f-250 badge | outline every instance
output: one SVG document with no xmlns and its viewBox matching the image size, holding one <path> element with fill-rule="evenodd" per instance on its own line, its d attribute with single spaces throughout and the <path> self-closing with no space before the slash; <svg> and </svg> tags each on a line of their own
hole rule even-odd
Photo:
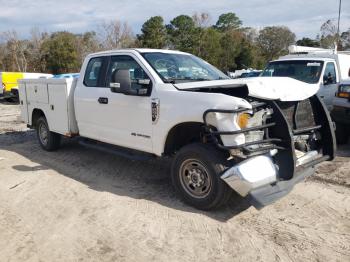
<svg viewBox="0 0 350 262">
<path fill-rule="evenodd" d="M 152 108 L 152 123 L 155 124 L 156 124 L 159 118 L 159 112 L 160 102 L 158 98 L 154 98 L 153 97 L 151 106 Z"/>
</svg>

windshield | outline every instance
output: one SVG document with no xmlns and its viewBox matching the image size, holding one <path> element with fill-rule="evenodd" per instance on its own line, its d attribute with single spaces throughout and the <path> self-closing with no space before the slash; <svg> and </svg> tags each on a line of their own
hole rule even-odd
<svg viewBox="0 0 350 262">
<path fill-rule="evenodd" d="M 169 83 L 183 83 L 195 81 L 205 81 L 225 79 L 229 79 L 230 78 L 213 66 L 201 59 L 192 55 L 182 54 L 178 54 L 155 52 L 150 53 L 143 53 L 142 55 L 158 74 L 164 82 Z"/>
<path fill-rule="evenodd" d="M 318 82 L 320 78 L 323 66 L 323 62 L 314 60 L 290 60 L 288 61 L 280 61 L 270 62 L 267 67 L 263 72 L 261 76 L 266 77 L 289 77 L 308 83 L 313 84 Z"/>
</svg>

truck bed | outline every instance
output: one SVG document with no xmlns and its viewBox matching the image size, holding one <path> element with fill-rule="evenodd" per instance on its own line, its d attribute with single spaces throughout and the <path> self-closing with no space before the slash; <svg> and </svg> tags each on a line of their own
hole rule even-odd
<svg viewBox="0 0 350 262">
<path fill-rule="evenodd" d="M 47 120 L 51 131 L 67 136 L 71 136 L 79 133 L 76 121 L 74 107 L 74 92 L 77 80 L 75 79 L 24 79 L 19 81 L 19 93 L 21 109 L 21 116 L 23 121 L 29 125 L 32 125 L 32 121 L 31 117 L 34 110 L 37 109 L 43 111 Z"/>
</svg>

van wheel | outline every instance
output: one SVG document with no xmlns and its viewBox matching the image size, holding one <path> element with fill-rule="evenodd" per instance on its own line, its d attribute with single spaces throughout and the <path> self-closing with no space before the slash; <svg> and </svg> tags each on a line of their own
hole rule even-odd
<svg viewBox="0 0 350 262">
<path fill-rule="evenodd" d="M 347 143 L 348 137 L 347 128 L 344 124 L 336 123 L 336 139 L 338 144 L 343 144 Z"/>
<path fill-rule="evenodd" d="M 172 165 L 172 172 L 171 176 L 173 185 L 178 195 L 182 198 L 184 202 L 201 210 L 208 210 L 220 207 L 227 202 L 231 195 L 232 191 L 229 187 L 220 177 L 227 168 L 227 157 L 214 146 L 203 144 L 191 144 L 181 149 L 176 155 Z"/>
<path fill-rule="evenodd" d="M 50 131 L 48 125 L 47 121 L 45 117 L 41 117 L 37 120 L 36 125 L 37 137 L 42 148 L 47 151 L 54 151 L 58 149 L 60 147 L 61 137 L 59 134 Z"/>
</svg>

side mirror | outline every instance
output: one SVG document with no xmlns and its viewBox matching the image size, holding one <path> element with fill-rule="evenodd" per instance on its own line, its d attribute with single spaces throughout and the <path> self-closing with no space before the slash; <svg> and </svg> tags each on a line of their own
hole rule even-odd
<svg viewBox="0 0 350 262">
<path fill-rule="evenodd" d="M 326 76 L 325 77 L 324 75 L 323 80 L 324 85 L 329 85 L 333 83 L 333 77 L 330 75 Z"/>
<path fill-rule="evenodd" d="M 118 70 L 112 74 L 112 80 L 110 84 L 110 88 L 111 92 L 116 93 L 122 93 L 128 95 L 137 95 L 137 91 L 132 89 L 131 86 L 131 82 L 129 70 Z"/>
</svg>

